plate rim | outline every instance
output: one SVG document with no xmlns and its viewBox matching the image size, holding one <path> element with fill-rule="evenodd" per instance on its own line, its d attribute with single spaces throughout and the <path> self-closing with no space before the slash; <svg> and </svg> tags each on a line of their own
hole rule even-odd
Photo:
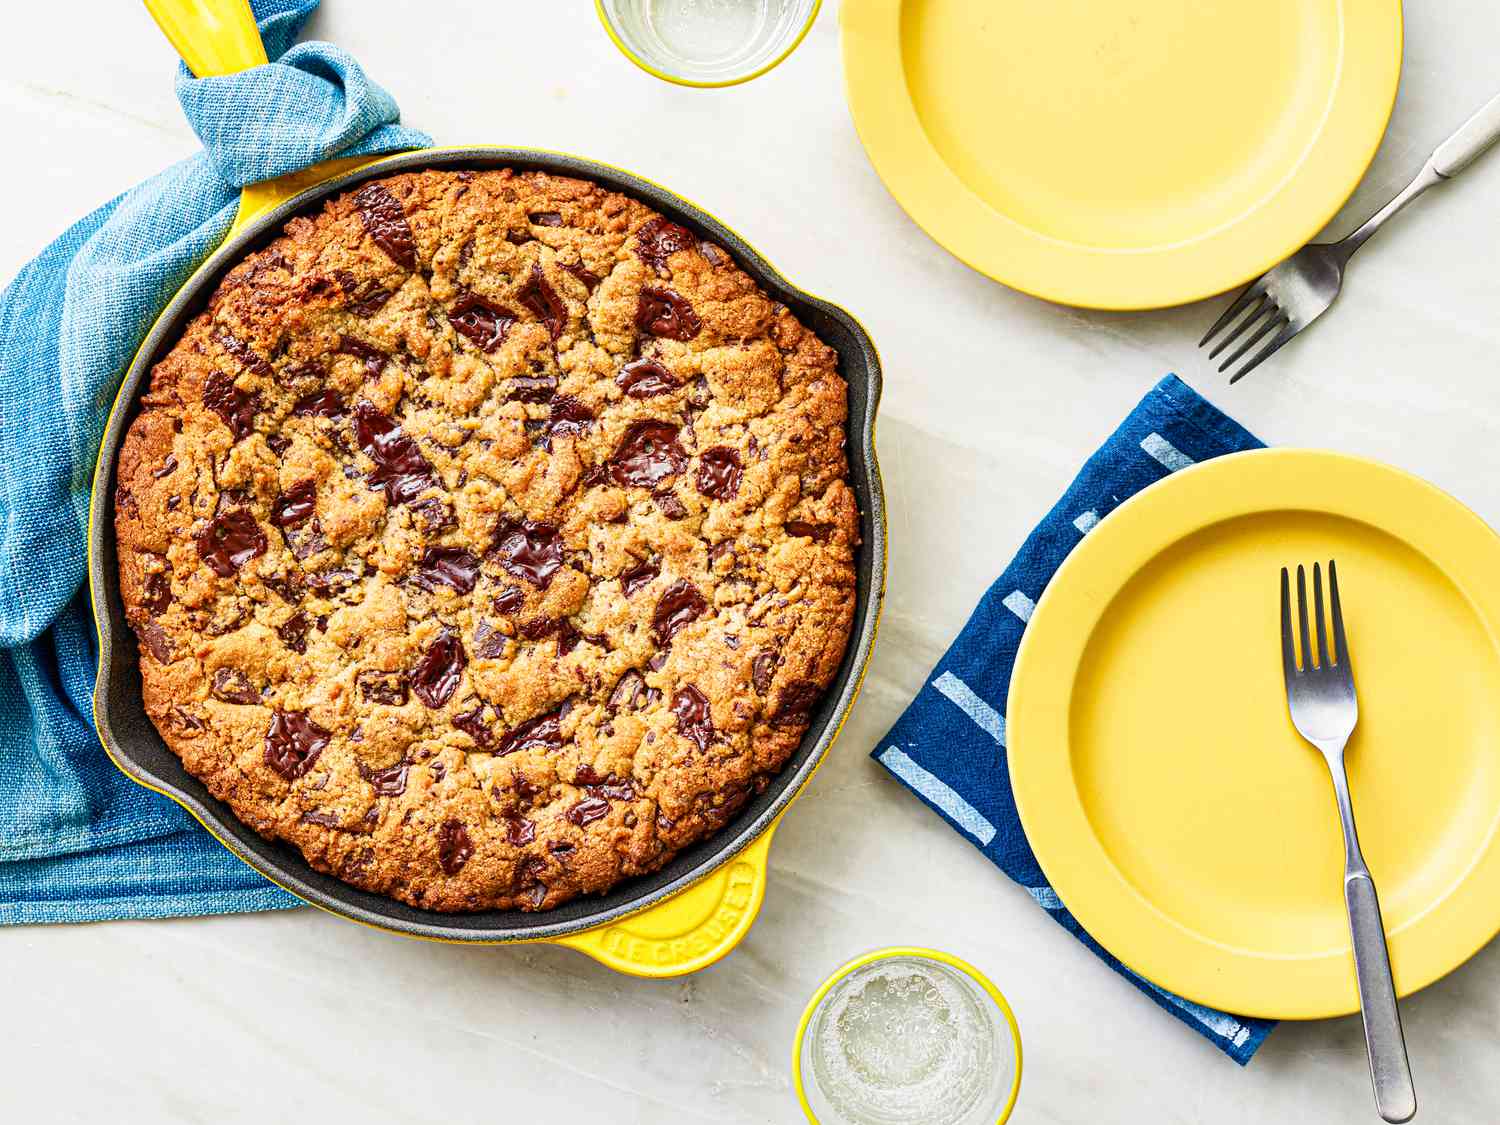
<svg viewBox="0 0 1500 1125">
<path fill-rule="evenodd" d="M 1092 248 L 1047 237 L 1016 222 L 969 188 L 938 154 L 920 121 L 905 78 L 901 30 L 902 8 L 913 0 L 849 0 L 839 11 L 846 100 L 863 149 L 879 178 L 908 216 L 939 245 L 975 271 L 1029 296 L 1068 306 L 1113 311 L 1137 311 L 1178 306 L 1219 294 L 1251 281 L 1313 239 L 1343 207 L 1364 177 L 1384 137 L 1398 92 L 1404 49 L 1403 0 L 1334 0 L 1342 36 L 1337 76 L 1323 123 L 1279 188 L 1244 215 L 1204 237 L 1156 249 Z M 1231 262 L 1217 264 L 1215 255 L 1244 242 Z"/>
<path fill-rule="evenodd" d="M 1078 669 L 1056 675 L 1058 649 L 1081 654 L 1114 596 L 1149 562 L 1193 533 L 1225 520 L 1288 506 L 1266 487 L 1313 489 L 1312 503 L 1297 495 L 1298 506 L 1359 519 L 1393 535 L 1436 565 L 1465 597 L 1500 652 L 1500 592 L 1486 577 L 1500 567 L 1500 533 L 1454 496 L 1405 470 L 1372 459 L 1326 450 L 1277 447 L 1232 453 L 1177 471 L 1131 497 L 1092 529 L 1068 556 L 1036 603 L 1018 652 L 1007 701 L 1007 768 L 1023 830 L 1048 881 L 1083 928 L 1122 963 L 1149 981 L 1195 1002 L 1244 1015 L 1278 1019 L 1332 1018 L 1359 1011 L 1352 964 L 1341 952 L 1303 959 L 1251 954 L 1194 933 L 1151 904 L 1115 867 L 1090 827 L 1073 779 L 1065 716 Z M 1414 993 L 1460 967 L 1500 932 L 1500 812 L 1499 808 L 1488 835 L 1457 883 L 1388 936 L 1399 995 Z M 1422 528 L 1416 536 L 1391 531 L 1404 523 Z M 1114 564 L 1122 547 L 1141 560 Z M 1065 717 L 1044 726 L 1049 707 Z M 1368 518 L 1377 503 L 1383 517 L 1380 523 Z"/>
</svg>

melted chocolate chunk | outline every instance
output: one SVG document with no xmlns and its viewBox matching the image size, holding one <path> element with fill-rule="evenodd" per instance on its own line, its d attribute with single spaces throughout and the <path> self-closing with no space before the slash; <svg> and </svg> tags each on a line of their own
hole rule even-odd
<svg viewBox="0 0 1500 1125">
<path fill-rule="evenodd" d="M 363 778 L 370 783 L 376 794 L 380 796 L 391 797 L 401 796 L 406 790 L 409 763 L 403 760 L 393 765 L 377 770 L 370 770 L 361 764 L 359 768 Z"/>
<path fill-rule="evenodd" d="M 328 418 L 338 418 L 347 414 L 344 401 L 337 391 L 330 388 L 301 397 L 294 405 L 292 411 L 296 416 L 314 416 Z"/>
<path fill-rule="evenodd" d="M 706 599 L 689 580 L 677 580 L 664 591 L 653 616 L 653 633 L 658 643 L 664 647 L 669 646 L 680 631 L 703 614 L 707 607 Z"/>
<path fill-rule="evenodd" d="M 552 751 L 562 747 L 561 723 L 563 707 L 523 723 L 506 733 L 497 744 L 495 752 L 499 757 L 525 750 L 537 750 Z"/>
<path fill-rule="evenodd" d="M 560 263 L 560 267 L 577 278 L 587 289 L 591 290 L 599 284 L 600 278 L 587 269 L 581 264 L 574 264 Z"/>
<path fill-rule="evenodd" d="M 626 395 L 637 398 L 648 398 L 671 392 L 679 387 L 680 383 L 656 360 L 649 358 L 640 358 L 626 364 L 615 377 L 615 383 Z"/>
<path fill-rule="evenodd" d="M 796 681 L 784 687 L 773 721 L 774 725 L 783 726 L 799 725 L 805 722 L 812 708 L 822 694 L 822 690 L 816 684 L 805 681 Z"/>
<path fill-rule="evenodd" d="M 485 704 L 481 701 L 470 711 L 454 714 L 451 721 L 455 728 L 466 733 L 475 741 L 477 748 L 487 750 L 493 739 L 493 732 L 490 722 L 485 719 Z"/>
<path fill-rule="evenodd" d="M 520 625 L 518 631 L 521 637 L 527 640 L 537 640 L 550 636 L 558 631 L 562 621 L 558 617 L 539 616 Z"/>
<path fill-rule="evenodd" d="M 612 710 L 637 710 L 644 700 L 647 688 L 643 677 L 640 672 L 634 669 L 629 669 L 620 677 L 610 695 L 607 706 Z"/>
<path fill-rule="evenodd" d="M 532 212 L 527 217 L 533 225 L 547 227 L 559 227 L 563 225 L 563 218 L 560 213 L 553 211 Z"/>
<path fill-rule="evenodd" d="M 437 485 L 436 475 L 414 439 L 403 434 L 401 426 L 367 401 L 361 401 L 355 408 L 355 435 L 360 448 L 374 463 L 374 469 L 366 476 L 371 488 L 383 488 L 390 504 L 406 504 L 416 499 L 426 489 Z"/>
<path fill-rule="evenodd" d="M 313 516 L 316 510 L 316 489 L 313 481 L 307 480 L 296 483 L 278 498 L 272 506 L 271 521 L 275 526 L 282 528 L 293 527 L 301 524 Z"/>
<path fill-rule="evenodd" d="M 152 616 L 159 616 L 167 611 L 172 601 L 170 578 L 170 567 L 166 571 L 149 573 L 144 576 L 142 594 L 142 605 Z"/>
<path fill-rule="evenodd" d="M 341 270 L 335 273 L 335 277 L 347 300 L 349 310 L 357 316 L 367 318 L 379 311 L 388 302 L 393 292 L 381 286 L 371 278 L 360 283 L 350 272 Z"/>
<path fill-rule="evenodd" d="M 701 255 L 714 267 L 721 267 L 729 263 L 729 256 L 716 244 L 705 240 L 700 242 L 698 248 Z"/>
<path fill-rule="evenodd" d="M 326 549 L 329 545 L 322 535 L 318 521 L 315 517 L 305 530 L 282 528 L 282 534 L 293 554 L 300 561 L 304 561 Z"/>
<path fill-rule="evenodd" d="M 280 626 L 276 630 L 279 637 L 287 648 L 296 654 L 305 654 L 307 633 L 311 623 L 310 617 L 304 612 L 299 610 Z"/>
<path fill-rule="evenodd" d="M 701 332 L 702 322 L 689 302 L 676 291 L 668 287 L 650 286 L 641 290 L 635 320 L 637 328 L 654 336 L 683 341 L 693 339 Z"/>
<path fill-rule="evenodd" d="M 622 592 L 625 596 L 629 597 L 656 578 L 660 572 L 659 567 L 648 560 L 642 562 L 628 570 L 621 573 L 620 578 Z"/>
<path fill-rule="evenodd" d="M 770 687 L 779 658 L 778 652 L 767 650 L 757 654 L 752 663 L 752 682 L 755 689 L 758 693 L 764 695 Z"/>
<path fill-rule="evenodd" d="M 572 396 L 560 395 L 552 400 L 547 430 L 548 439 L 547 446 L 550 451 L 550 441 L 552 437 L 579 434 L 589 429 L 594 421 L 594 414 L 581 402 Z"/>
<path fill-rule="evenodd" d="M 218 344 L 231 355 L 248 371 L 266 377 L 275 377 L 271 365 L 251 348 L 249 344 L 230 333 L 219 333 L 215 338 Z"/>
<path fill-rule="evenodd" d="M 507 839 L 510 844 L 517 847 L 533 842 L 535 838 L 535 826 L 533 822 L 514 815 L 505 817 Z"/>
<path fill-rule="evenodd" d="M 692 685 L 684 685 L 673 696 L 670 707 L 677 720 L 677 730 L 696 744 L 701 751 L 706 751 L 714 735 L 714 730 L 709 702 L 702 692 Z"/>
<path fill-rule="evenodd" d="M 563 562 L 563 544 L 557 528 L 549 524 L 524 520 L 504 519 L 497 527 L 492 554 L 506 571 L 545 590 Z"/>
<path fill-rule="evenodd" d="M 409 505 L 409 509 L 424 531 L 433 535 L 456 526 L 456 521 L 452 510 L 447 503 L 437 497 L 431 497 Z"/>
<path fill-rule="evenodd" d="M 404 673 L 373 670 L 366 670 L 357 674 L 356 683 L 362 698 L 367 702 L 396 706 L 404 705 L 408 699 L 408 678 Z"/>
<path fill-rule="evenodd" d="M 502 656 L 505 651 L 507 639 L 506 635 L 492 628 L 488 622 L 481 620 L 475 628 L 474 635 L 475 647 L 475 656 L 482 659 L 492 659 Z"/>
<path fill-rule="evenodd" d="M 636 422 L 626 432 L 610 463 L 610 471 L 617 484 L 654 489 L 684 471 L 688 457 L 680 444 L 678 428 L 673 424 L 656 420 Z"/>
<path fill-rule="evenodd" d="M 195 538 L 198 553 L 203 562 L 220 577 L 232 577 L 247 562 L 265 553 L 267 546 L 267 539 L 250 512 L 243 508 L 230 508 L 215 516 Z"/>
<path fill-rule="evenodd" d="M 695 248 L 698 240 L 689 230 L 658 215 L 639 227 L 635 237 L 636 251 L 641 260 L 660 276 L 668 276 L 667 264 L 669 256 L 674 253 Z"/>
<path fill-rule="evenodd" d="M 533 263 L 527 282 L 517 293 L 518 299 L 544 323 L 552 340 L 556 340 L 566 326 L 568 317 L 566 305 L 546 279 L 539 264 Z"/>
<path fill-rule="evenodd" d="M 242 391 L 236 385 L 233 377 L 222 371 L 215 370 L 206 379 L 203 390 L 203 405 L 219 416 L 231 431 L 237 442 L 252 432 L 255 413 L 259 404 L 259 396 Z"/>
<path fill-rule="evenodd" d="M 665 491 L 654 495 L 653 499 L 658 509 L 670 520 L 679 520 L 684 518 L 689 514 L 687 509 L 675 492 Z"/>
<path fill-rule="evenodd" d="M 826 541 L 830 536 L 832 529 L 830 525 L 823 523 L 814 523 L 797 520 L 785 522 L 784 529 L 790 535 L 798 537 L 807 537 L 819 542 Z"/>
<path fill-rule="evenodd" d="M 288 780 L 294 780 L 306 774 L 330 740 L 330 733 L 311 720 L 304 712 L 276 710 L 273 714 L 265 739 L 264 754 L 265 763 Z"/>
<path fill-rule="evenodd" d="M 245 672 L 237 668 L 219 667 L 213 673 L 210 689 L 212 695 L 220 701 L 240 705 L 253 705 L 261 702 L 261 697 Z"/>
<path fill-rule="evenodd" d="M 495 595 L 492 602 L 493 609 L 500 614 L 509 616 L 519 611 L 524 606 L 524 594 L 522 590 L 516 587 L 506 587 Z"/>
<path fill-rule="evenodd" d="M 331 570 L 313 573 L 307 576 L 307 585 L 316 592 L 329 596 L 335 595 L 351 587 L 359 577 L 353 571 L 343 568 L 336 568 Z"/>
<path fill-rule="evenodd" d="M 147 619 L 134 624 L 134 629 L 141 644 L 158 664 L 168 664 L 172 662 L 174 654 L 169 640 L 162 626 L 153 620 Z"/>
<path fill-rule="evenodd" d="M 479 560 L 470 552 L 458 547 L 430 547 L 424 552 L 413 580 L 418 586 L 430 591 L 441 585 L 452 589 L 461 594 L 470 593 L 476 585 L 480 566 Z"/>
<path fill-rule="evenodd" d="M 446 704 L 458 687 L 462 672 L 467 664 L 467 658 L 459 638 L 455 633 L 445 632 L 435 640 L 413 670 L 411 676 L 411 689 L 427 707 L 437 709 Z"/>
<path fill-rule="evenodd" d="M 515 313 L 482 297 L 474 292 L 465 290 L 459 297 L 453 308 L 448 314 L 448 318 L 455 331 L 463 335 L 484 352 L 492 352 L 501 345 L 510 329 L 518 319 Z"/>
<path fill-rule="evenodd" d="M 156 479 L 162 479 L 170 475 L 177 468 L 178 464 L 176 457 L 172 454 L 168 454 L 161 467 L 152 472 L 152 476 Z"/>
<path fill-rule="evenodd" d="M 416 269 L 416 248 L 410 225 L 400 201 L 381 183 L 373 182 L 361 188 L 353 198 L 369 238 L 396 263 L 409 270 Z"/>
<path fill-rule="evenodd" d="M 602 818 L 608 813 L 610 804 L 607 798 L 591 795 L 582 799 L 569 808 L 564 815 L 573 825 L 582 826 Z"/>
<path fill-rule="evenodd" d="M 531 403 L 545 403 L 550 401 L 556 392 L 558 379 L 550 375 L 544 376 L 522 376 L 511 379 L 505 384 L 509 399 Z"/>
<path fill-rule="evenodd" d="M 345 335 L 340 337 L 335 352 L 351 356 L 362 361 L 367 379 L 379 376 L 389 358 L 387 354 L 378 348 L 355 337 Z"/>
<path fill-rule="evenodd" d="M 718 446 L 702 451 L 696 481 L 699 492 L 714 499 L 727 500 L 736 496 L 740 486 L 743 471 L 740 455 L 735 449 L 725 446 Z"/>
<path fill-rule="evenodd" d="M 448 820 L 443 823 L 439 830 L 438 839 L 439 862 L 443 871 L 450 876 L 456 875 L 473 855 L 474 849 L 472 842 L 463 824 L 456 820 Z"/>
</svg>

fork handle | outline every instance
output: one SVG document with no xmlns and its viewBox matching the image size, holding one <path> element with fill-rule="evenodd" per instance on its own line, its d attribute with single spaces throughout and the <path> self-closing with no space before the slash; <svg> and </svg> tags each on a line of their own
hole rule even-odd
<svg viewBox="0 0 1500 1125">
<path fill-rule="evenodd" d="M 1407 187 L 1355 230 L 1335 245 L 1346 261 L 1387 221 L 1429 188 L 1454 177 L 1500 138 L 1500 95 L 1496 95 L 1435 150 L 1424 167 Z"/>
<path fill-rule="evenodd" d="M 1496 95 L 1433 153 L 1430 164 L 1436 173 L 1446 179 L 1456 175 L 1500 138 L 1500 95 Z"/>
<path fill-rule="evenodd" d="M 1416 1112 L 1416 1099 L 1401 1024 L 1376 889 L 1368 871 L 1348 871 L 1344 885 L 1369 1062 L 1377 1109 L 1386 1122 L 1407 1122 Z"/>
<path fill-rule="evenodd" d="M 1355 827 L 1353 810 L 1341 753 L 1328 758 L 1344 836 L 1346 855 L 1344 889 L 1369 1063 L 1377 1109 L 1386 1122 L 1410 1121 L 1416 1111 L 1416 1101 L 1376 888 L 1361 851 Z M 1325 746 L 1325 755 L 1334 748 Z"/>
</svg>

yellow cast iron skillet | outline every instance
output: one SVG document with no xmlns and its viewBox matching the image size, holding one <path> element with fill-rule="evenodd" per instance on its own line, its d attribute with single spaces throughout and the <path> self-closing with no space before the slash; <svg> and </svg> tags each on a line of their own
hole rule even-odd
<svg viewBox="0 0 1500 1125">
<path fill-rule="evenodd" d="M 782 814 L 821 762 L 852 707 L 872 650 L 884 590 L 886 551 L 884 499 L 874 447 L 874 422 L 882 374 L 873 342 L 850 313 L 793 287 L 751 247 L 716 218 L 658 185 L 622 170 L 583 158 L 531 149 L 467 146 L 424 150 L 371 160 L 333 160 L 298 174 L 247 187 L 227 240 L 176 294 L 146 337 L 122 383 L 103 441 L 95 473 L 88 531 L 90 585 L 101 650 L 94 704 L 97 730 L 112 761 L 133 780 L 178 802 L 239 857 L 287 891 L 334 914 L 389 931 L 432 940 L 472 943 L 547 941 L 572 947 L 631 975 L 661 977 L 696 971 L 730 952 L 749 930 L 764 896 L 769 842 Z M 855 625 L 843 663 L 798 749 L 774 782 L 717 835 L 687 850 L 659 873 L 627 881 L 602 896 L 572 901 L 550 912 L 493 911 L 442 915 L 361 891 L 311 869 L 292 847 L 260 838 L 211 795 L 166 746 L 143 710 L 137 648 L 119 597 L 113 525 L 115 458 L 154 363 L 170 348 L 231 266 L 277 237 L 287 220 L 372 177 L 427 168 L 503 168 L 582 176 L 632 196 L 724 247 L 757 283 L 780 300 L 837 352 L 849 389 L 850 482 L 861 508 Z M 267 62 L 246 0 L 147 0 L 147 7 L 196 75 L 228 73 Z"/>
</svg>

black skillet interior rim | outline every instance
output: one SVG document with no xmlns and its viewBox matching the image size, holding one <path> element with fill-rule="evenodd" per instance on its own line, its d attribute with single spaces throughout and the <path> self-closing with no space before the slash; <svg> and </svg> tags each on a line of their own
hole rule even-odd
<svg viewBox="0 0 1500 1125">
<path fill-rule="evenodd" d="M 406 152 L 320 184 L 260 216 L 225 244 L 173 299 L 148 336 L 126 376 L 103 440 L 92 492 L 89 537 L 89 572 L 101 648 L 95 703 L 99 732 L 116 764 L 132 778 L 175 799 L 257 871 L 311 903 L 348 918 L 412 936 L 464 942 L 494 942 L 561 937 L 603 925 L 670 897 L 732 858 L 763 833 L 816 769 L 852 704 L 872 648 L 885 580 L 886 526 L 883 494 L 873 443 L 875 416 L 881 389 L 881 369 L 872 340 L 850 313 L 793 287 L 746 242 L 711 215 L 657 185 L 616 168 L 579 157 L 536 150 L 482 147 Z M 581 176 L 636 198 L 726 248 L 743 269 L 839 353 L 841 372 L 848 383 L 851 485 L 859 505 L 862 546 L 857 557 L 857 602 L 850 642 L 838 674 L 813 717 L 803 741 L 775 781 L 718 834 L 686 850 L 658 873 L 626 880 L 601 896 L 576 899 L 548 912 L 493 911 L 443 915 L 363 891 L 313 870 L 292 846 L 260 838 L 211 795 L 166 746 L 144 712 L 135 639 L 126 622 L 119 593 L 113 532 L 114 469 L 118 449 L 154 363 L 202 308 L 223 274 L 245 255 L 270 243 L 289 218 L 364 180 L 383 175 L 427 168 L 500 168 Z"/>
</svg>

